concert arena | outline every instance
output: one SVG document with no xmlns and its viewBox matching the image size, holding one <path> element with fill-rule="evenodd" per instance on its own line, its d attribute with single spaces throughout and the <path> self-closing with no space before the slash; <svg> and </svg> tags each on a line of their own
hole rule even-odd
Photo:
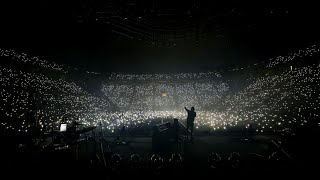
<svg viewBox="0 0 320 180">
<path fill-rule="evenodd" d="M 317 144 L 320 131 L 320 95 L 320 48 L 316 34 L 317 30 L 312 19 L 317 15 L 311 8 L 303 9 L 310 13 L 299 14 L 301 9 L 289 8 L 241 8 L 241 3 L 230 2 L 233 8 L 225 8 L 222 3 L 213 4 L 201 0 L 187 1 L 183 3 L 164 1 L 119 1 L 108 0 L 99 2 L 85 1 L 68 3 L 62 8 L 56 4 L 36 3 L 24 4 L 31 12 L 21 19 L 11 17 L 5 21 L 5 37 L 0 46 L 0 97 L 1 169 L 12 178 L 25 177 L 54 177 L 118 179 L 123 178 L 144 178 L 231 177 L 269 178 L 316 174 L 320 158 Z M 12 33 L 19 27 L 11 26 L 15 22 L 31 27 L 24 32 Z M 306 20 L 293 25 L 297 16 Z M 16 5 L 11 5 L 5 13 L 9 14 Z M 287 35 L 290 30 L 296 35 Z"/>
</svg>

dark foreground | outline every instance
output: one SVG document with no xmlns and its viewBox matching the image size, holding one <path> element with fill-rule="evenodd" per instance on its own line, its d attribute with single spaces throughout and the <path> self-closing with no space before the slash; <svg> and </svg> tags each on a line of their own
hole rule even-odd
<svg viewBox="0 0 320 180">
<path fill-rule="evenodd" d="M 277 177 L 281 175 L 287 177 L 298 175 L 308 176 L 317 173 L 319 158 L 315 138 L 303 139 L 306 137 L 302 137 L 289 141 L 285 141 L 277 135 L 256 135 L 251 139 L 244 138 L 240 135 L 233 135 L 196 136 L 193 142 L 187 141 L 181 141 L 178 144 L 171 140 L 166 143 L 155 144 L 150 137 L 106 137 L 102 139 L 84 138 L 73 146 L 63 146 L 50 144 L 45 146 L 32 146 L 26 147 L 22 145 L 12 146 L 9 140 L 4 141 L 6 146 L 3 146 L 1 154 L 2 163 L 1 164 L 3 173 L 8 175 L 12 178 L 18 177 L 45 178 L 61 178 L 65 177 L 80 178 L 88 177 L 92 178 L 115 179 L 130 177 L 144 178 L 191 177 L 210 177 L 210 179 L 218 176 L 223 177 L 237 177 L 241 176 L 250 178 Z"/>
</svg>

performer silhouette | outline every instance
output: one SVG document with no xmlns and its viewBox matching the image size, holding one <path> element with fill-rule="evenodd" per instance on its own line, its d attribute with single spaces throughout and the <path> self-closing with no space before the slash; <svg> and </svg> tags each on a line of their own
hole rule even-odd
<svg viewBox="0 0 320 180">
<path fill-rule="evenodd" d="M 187 139 L 189 134 L 190 134 L 191 140 L 193 143 L 193 134 L 194 122 L 196 115 L 195 108 L 193 107 L 191 107 L 191 110 L 189 110 L 185 107 L 184 107 L 188 114 L 187 119 Z"/>
</svg>

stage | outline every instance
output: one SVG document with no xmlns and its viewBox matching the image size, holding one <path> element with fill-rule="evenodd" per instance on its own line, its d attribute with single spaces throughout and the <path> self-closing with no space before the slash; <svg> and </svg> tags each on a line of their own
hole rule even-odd
<svg viewBox="0 0 320 180">
<path fill-rule="evenodd" d="M 185 174 L 189 172 L 198 174 L 200 176 L 214 173 L 215 175 L 222 176 L 226 175 L 230 172 L 237 172 L 238 175 L 245 175 L 249 172 L 255 174 L 277 172 L 286 172 L 293 168 L 297 168 L 296 164 L 289 162 L 287 157 L 282 153 L 272 157 L 272 152 L 281 152 L 274 143 L 280 138 L 273 134 L 259 134 L 254 136 L 253 139 L 246 139 L 238 134 L 231 134 L 229 135 L 217 135 L 195 136 L 193 142 L 187 141 L 183 142 L 179 145 L 172 141 L 161 149 L 155 152 L 154 144 L 151 136 L 125 136 L 121 137 L 117 136 L 103 137 L 102 139 L 89 137 L 83 139 L 78 143 L 77 148 L 73 148 L 47 151 L 48 150 L 35 150 L 27 152 L 15 152 L 15 156 L 9 156 L 6 168 L 23 172 L 29 172 L 32 177 L 32 172 L 43 173 L 52 173 L 56 174 L 57 168 L 63 170 L 68 170 L 65 173 L 69 175 L 74 170 L 77 177 L 82 175 L 107 176 L 118 176 L 119 174 L 128 175 L 126 172 L 130 171 L 131 155 L 136 154 L 140 157 L 139 164 L 140 169 L 133 170 L 136 172 L 153 173 L 151 157 L 155 154 L 159 154 L 163 160 L 163 164 L 162 168 L 165 174 L 171 173 L 176 174 Z M 172 168 L 170 164 L 170 158 L 173 153 L 179 153 L 183 159 L 180 169 Z M 221 158 L 221 163 L 214 168 L 210 167 L 213 165 L 209 162 L 209 155 L 216 152 Z M 234 152 L 239 153 L 239 164 L 237 168 L 231 168 L 229 157 Z M 112 158 L 115 155 L 119 155 L 118 169 L 114 171 L 114 162 Z M 106 162 L 106 166 L 103 164 L 101 150 L 100 142 L 101 142 Z M 173 173 L 173 170 L 181 171 Z"/>
<path fill-rule="evenodd" d="M 206 162 L 208 155 L 213 152 L 221 155 L 221 157 L 226 158 L 233 152 L 237 152 L 241 154 L 241 156 L 245 158 L 249 154 L 253 153 L 260 154 L 267 152 L 270 141 L 277 137 L 270 135 L 256 135 L 253 141 L 246 140 L 240 136 L 236 135 L 229 135 L 231 136 L 221 135 L 216 136 L 194 136 L 194 143 L 188 142 L 182 144 L 183 148 L 180 152 L 182 155 L 195 158 L 202 161 Z M 105 141 L 112 143 L 112 151 L 125 157 L 129 157 L 133 154 L 139 154 L 151 157 L 152 154 L 154 154 L 152 146 L 152 137 L 135 137 L 130 136 L 126 137 L 119 137 L 117 140 L 117 137 L 105 137 Z M 172 153 L 180 151 L 178 150 L 173 142 L 173 144 L 170 149 L 164 150 Z"/>
</svg>

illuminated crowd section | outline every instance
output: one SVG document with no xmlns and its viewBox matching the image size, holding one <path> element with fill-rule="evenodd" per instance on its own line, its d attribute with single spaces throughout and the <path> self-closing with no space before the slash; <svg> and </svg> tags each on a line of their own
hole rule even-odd
<svg viewBox="0 0 320 180">
<path fill-rule="evenodd" d="M 184 73 L 170 74 L 131 74 L 115 73 L 103 74 L 85 71 L 80 73 L 92 74 L 99 77 L 101 86 L 97 93 L 88 92 L 80 80 L 69 80 L 70 72 L 78 72 L 82 70 L 58 64 L 12 50 L 0 49 L 0 57 L 10 61 L 0 65 L 0 112 L 1 118 L 0 127 L 8 132 L 29 132 L 32 125 L 32 118 L 36 119 L 39 123 L 41 130 L 58 129 L 60 123 L 65 121 L 78 120 L 87 126 L 98 126 L 110 133 L 115 132 L 122 126 L 126 126 L 128 130 L 141 129 L 147 129 L 164 120 L 178 118 L 183 122 L 186 118 L 184 107 L 195 107 L 197 114 L 195 125 L 198 131 L 202 130 L 217 131 L 228 129 L 248 127 L 251 123 L 258 132 L 266 132 L 294 126 L 319 126 L 320 99 L 319 92 L 320 78 L 319 52 L 319 48 L 314 45 L 303 50 L 283 56 L 276 57 L 256 64 L 231 69 L 221 72 Z M 242 81 L 238 82 L 228 74 L 244 71 L 249 75 L 252 69 L 258 69 L 259 74 L 252 73 Z M 236 88 L 232 85 L 236 83 L 244 84 L 242 88 Z"/>
</svg>

